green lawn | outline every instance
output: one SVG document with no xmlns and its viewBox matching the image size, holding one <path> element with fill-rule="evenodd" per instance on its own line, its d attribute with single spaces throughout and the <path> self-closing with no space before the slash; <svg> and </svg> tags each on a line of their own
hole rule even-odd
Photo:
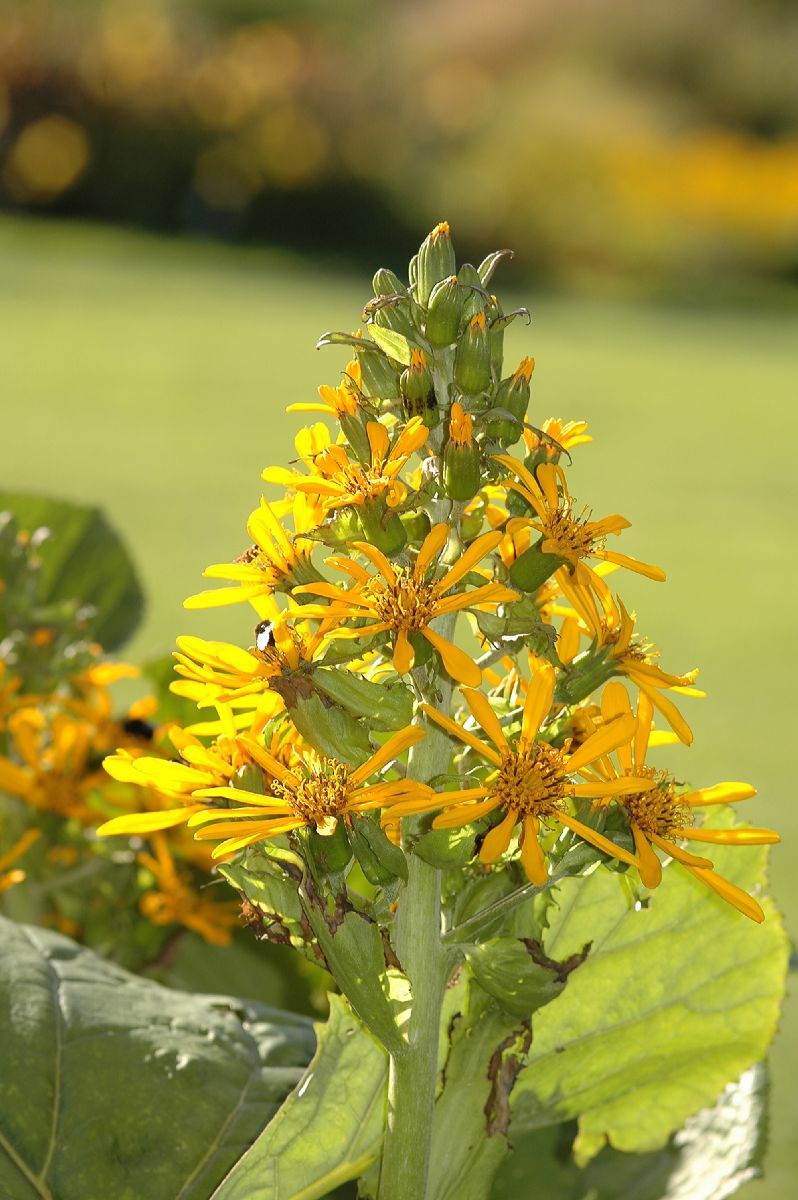
<svg viewBox="0 0 798 1200">
<path fill-rule="evenodd" d="M 209 614 L 182 612 L 181 599 L 200 587 L 203 565 L 237 555 L 246 545 L 245 518 L 259 498 L 261 468 L 290 459 L 297 419 L 284 413 L 286 403 L 313 398 L 317 382 L 336 382 L 344 352 L 313 350 L 323 330 L 355 328 L 361 305 L 371 295 L 366 279 L 336 280 L 277 254 L 166 241 L 108 230 L 6 219 L 0 222 L 0 363 L 3 393 L 2 485 L 101 503 L 127 538 L 149 594 L 149 614 L 129 653 L 135 659 L 167 650 L 178 632 L 246 637 L 249 621 L 238 609 Z M 728 778 L 756 782 L 762 795 L 745 809 L 748 818 L 780 827 L 786 844 L 773 853 L 773 884 L 793 930 L 798 929 L 798 880 L 788 864 L 798 840 L 787 755 L 797 662 L 793 607 L 798 422 L 795 321 L 793 314 L 670 311 L 623 303 L 524 297 L 534 312 L 531 330 L 517 322 L 508 338 L 512 357 L 534 352 L 533 420 L 552 414 L 588 418 L 597 442 L 576 452 L 572 478 L 576 495 L 601 514 L 620 510 L 634 522 L 623 548 L 668 569 L 668 585 L 624 580 L 623 592 L 638 608 L 642 630 L 662 646 L 665 668 L 683 670 L 698 664 L 709 699 L 689 702 L 697 743 L 682 754 L 683 774 L 697 784 Z M 798 1051 L 798 1001 L 792 997 L 774 1057 L 775 1101 L 769 1179 L 738 1193 L 753 1200 L 785 1200 L 794 1194 L 798 1100 L 793 1067 Z"/>
</svg>

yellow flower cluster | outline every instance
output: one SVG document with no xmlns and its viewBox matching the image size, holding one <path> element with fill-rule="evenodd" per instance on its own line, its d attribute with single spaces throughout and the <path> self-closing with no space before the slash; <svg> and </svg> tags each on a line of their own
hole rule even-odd
<svg viewBox="0 0 798 1200">
<path fill-rule="evenodd" d="M 0 791 L 7 798 L 0 808 L 0 829 L 9 846 L 0 846 L 0 893 L 34 878 L 54 897 L 52 907 L 39 916 L 72 936 L 82 936 L 82 921 L 73 916 L 82 906 L 62 903 L 73 875 L 77 880 L 97 845 L 92 832 L 110 811 L 140 803 L 140 790 L 115 785 L 102 768 L 102 761 L 113 748 L 132 759 L 141 755 L 157 735 L 147 719 L 154 714 L 155 698 L 147 697 L 131 705 L 121 721 L 114 716 L 111 686 L 140 673 L 130 664 L 99 661 L 99 647 L 93 647 L 94 663 L 66 678 L 48 694 L 27 692 L 21 675 L 14 675 L 0 662 Z M 212 901 L 196 889 L 189 863 L 203 871 L 211 867 L 209 856 L 189 837 L 168 842 L 157 834 L 136 846 L 143 914 L 156 924 L 181 924 L 217 944 L 228 943 L 237 920 L 237 904 Z"/>
<path fill-rule="evenodd" d="M 664 572 L 613 547 L 630 522 L 618 513 L 597 519 L 572 496 L 562 460 L 572 448 L 591 442 L 584 422 L 550 418 L 537 428 L 528 419 L 533 359 L 502 378 L 503 332 L 510 320 L 487 287 L 501 254 L 456 271 L 449 229 L 444 222 L 432 231 L 411 264 L 409 285 L 386 269 L 377 273 L 367 334 L 328 334 L 323 341 L 355 348 L 340 386 L 319 388 L 322 404 L 292 404 L 293 411 L 319 411 L 341 423 L 337 436 L 321 423 L 301 430 L 295 442 L 303 470 L 266 469 L 263 478 L 284 491 L 255 510 L 247 527 L 254 544 L 233 562 L 209 567 L 205 574 L 233 585 L 192 596 L 189 608 L 249 601 L 260 617 L 251 647 L 180 638 L 174 690 L 212 711 L 213 718 L 173 737 L 177 762 L 120 751 L 105 763 L 114 779 L 146 785 L 153 800 L 145 813 L 120 815 L 100 828 L 103 834 L 146 834 L 185 825 L 224 858 L 264 839 L 285 837 L 301 851 L 297 831 L 356 838 L 358 823 L 379 812 L 383 828 L 409 852 L 423 830 L 473 829 L 476 856 L 482 865 L 518 863 L 529 882 L 542 888 L 550 877 L 550 860 L 580 840 L 655 888 L 662 877 L 661 851 L 744 914 L 761 921 L 758 902 L 715 873 L 711 859 L 685 848 L 685 843 L 750 845 L 778 840 L 769 829 L 709 828 L 701 822 L 703 808 L 753 796 L 750 785 L 733 782 L 689 790 L 646 762 L 648 747 L 691 742 L 693 736 L 674 698 L 696 694 L 694 674 L 664 671 L 608 581 L 619 567 L 661 582 Z M 416 770 L 425 738 L 437 747 L 437 770 Z M 396 718 L 396 697 L 407 701 L 406 716 Z M 655 711 L 669 728 L 653 729 Z"/>
</svg>

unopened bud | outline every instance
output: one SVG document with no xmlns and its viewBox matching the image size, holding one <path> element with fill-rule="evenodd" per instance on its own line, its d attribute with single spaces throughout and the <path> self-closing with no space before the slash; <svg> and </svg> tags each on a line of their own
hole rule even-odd
<svg viewBox="0 0 798 1200">
<path fill-rule="evenodd" d="M 463 290 L 459 285 L 456 276 L 452 275 L 436 285 L 430 295 L 425 330 L 426 339 L 434 346 L 447 346 L 456 340 L 459 332 L 463 306 Z"/>
<path fill-rule="evenodd" d="M 376 297 L 393 295 L 398 294 L 403 295 L 407 295 L 407 288 L 395 273 L 389 269 L 385 268 L 378 269 L 373 278 L 373 289 Z"/>
<path fill-rule="evenodd" d="M 422 305 L 426 305 L 436 284 L 454 274 L 456 267 L 455 257 L 448 222 L 442 222 L 433 229 L 422 244 L 419 250 L 416 268 L 416 299 Z"/>
<path fill-rule="evenodd" d="M 530 357 L 523 360 L 512 376 L 502 381 L 496 391 L 492 407 L 510 414 L 514 419 L 501 418 L 489 423 L 487 427 L 488 436 L 506 445 L 512 444 L 520 438 L 529 403 L 530 389 L 530 380 L 535 364 L 535 359 Z"/>
<path fill-rule="evenodd" d="M 464 318 L 469 320 L 478 313 L 486 310 L 487 298 L 481 278 L 476 268 L 470 262 L 461 266 L 458 272 L 458 281 L 463 289 L 464 298 L 463 311 Z"/>
<path fill-rule="evenodd" d="M 479 489 L 481 483 L 480 460 L 478 448 L 473 441 L 473 419 L 470 414 L 465 413 L 459 402 L 455 402 L 452 406 L 449 428 L 450 439 L 445 448 L 443 458 L 443 486 L 448 497 L 454 500 L 463 501 L 471 499 Z"/>
<path fill-rule="evenodd" d="M 438 414 L 431 373 L 428 366 L 425 353 L 417 349 L 412 349 L 410 365 L 403 371 L 399 381 L 404 413 L 408 419 L 418 415 L 430 426 L 437 423 Z"/>
<path fill-rule="evenodd" d="M 404 336 L 413 339 L 418 332 L 414 321 L 411 301 L 408 297 L 397 300 L 392 300 L 382 304 L 376 304 L 367 306 L 366 312 L 371 314 L 374 323 L 384 328 L 400 333 Z"/>
<path fill-rule="evenodd" d="M 398 554 L 406 544 L 407 536 L 398 514 L 387 509 L 385 505 L 378 501 L 371 501 L 359 507 L 358 515 L 365 540 L 389 557 Z"/>
<path fill-rule="evenodd" d="M 455 358 L 454 373 L 456 382 L 463 393 L 468 394 L 480 393 L 488 388 L 491 382 L 491 362 L 489 334 L 485 314 L 480 312 L 471 318 L 458 342 Z"/>
</svg>

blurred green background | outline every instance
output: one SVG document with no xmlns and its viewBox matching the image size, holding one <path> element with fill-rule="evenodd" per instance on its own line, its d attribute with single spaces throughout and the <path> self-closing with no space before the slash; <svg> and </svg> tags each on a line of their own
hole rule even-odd
<svg viewBox="0 0 798 1200">
<path fill-rule="evenodd" d="M 245 549 L 245 517 L 258 502 L 262 467 L 291 459 L 298 420 L 283 413 L 286 403 L 313 398 L 318 382 L 338 382 L 344 352 L 313 350 L 321 331 L 356 328 L 376 265 L 399 270 L 431 224 L 448 218 L 461 260 L 510 244 L 518 256 L 495 282 L 505 301 L 529 304 L 534 322 L 508 332 L 508 361 L 535 354 L 532 417 L 588 418 L 596 444 L 576 450 L 571 476 L 579 500 L 630 517 L 627 550 L 668 569 L 667 586 L 630 578 L 622 588 L 672 671 L 699 665 L 708 700 L 687 702 L 697 744 L 675 752 L 682 775 L 697 784 L 748 778 L 761 789 L 745 815 L 781 829 L 785 840 L 773 853 L 773 884 L 794 935 L 798 927 L 798 882 L 789 865 L 798 837 L 788 756 L 797 660 L 793 621 L 798 277 L 798 8 L 785 0 L 678 0 L 657 8 L 619 0 L 541 0 L 513 3 L 285 3 L 278 0 L 0 0 L 0 362 L 3 421 L 1 485 L 101 503 L 129 542 L 149 594 L 148 618 L 128 653 L 134 661 L 168 650 L 178 632 L 248 638 L 252 619 L 240 611 L 184 613 L 181 598 L 199 588 L 202 567 Z M 798 1001 L 791 997 L 774 1055 L 773 1137 L 767 1179 L 741 1191 L 748 1200 L 792 1200 L 798 1168 Z"/>
</svg>

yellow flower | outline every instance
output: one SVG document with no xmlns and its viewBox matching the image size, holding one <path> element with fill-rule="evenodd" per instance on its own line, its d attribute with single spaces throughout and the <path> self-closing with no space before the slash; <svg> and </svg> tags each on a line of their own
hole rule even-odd
<svg viewBox="0 0 798 1200">
<path fill-rule="evenodd" d="M 593 763 L 591 772 L 582 771 L 596 785 L 624 782 L 633 777 L 648 779 L 650 786 L 643 792 L 618 792 L 614 795 L 627 814 L 635 844 L 637 865 L 643 885 L 656 888 L 662 880 L 662 865 L 653 847 L 657 847 L 689 870 L 692 874 L 745 915 L 759 922 L 765 917 L 758 903 L 740 888 L 715 873 L 712 862 L 688 852 L 681 844 L 684 840 L 702 843 L 746 845 L 771 844 L 781 840 L 776 831 L 760 828 L 736 828 L 714 829 L 694 825 L 696 809 L 743 800 L 755 796 L 755 789 L 746 783 L 728 782 L 679 793 L 672 775 L 647 766 L 645 759 L 650 740 L 653 709 L 646 693 L 641 691 L 638 699 L 637 726 L 633 741 L 616 748 L 620 770 L 607 756 Z M 632 714 L 629 697 L 622 683 L 607 684 L 602 697 L 602 715 L 606 721 L 626 720 Z M 601 806 L 609 801 L 604 793 L 593 802 Z"/>
<path fill-rule="evenodd" d="M 85 823 L 92 820 L 93 814 L 86 802 L 87 794 L 103 780 L 102 772 L 90 769 L 93 730 L 91 725 L 64 712 L 57 712 L 51 718 L 40 708 L 18 708 L 9 719 L 8 726 L 14 750 L 21 762 L 16 762 L 8 757 L 0 757 L 0 789 L 20 798 L 38 810 L 51 812 L 61 817 L 77 819 Z"/>
<path fill-rule="evenodd" d="M 191 596 L 184 601 L 184 608 L 193 609 L 222 606 L 249 601 L 260 611 L 258 601 L 270 598 L 275 591 L 287 590 L 296 584 L 319 578 L 311 562 L 313 540 L 302 536 L 318 526 L 318 513 L 305 496 L 297 496 L 291 506 L 295 535 L 289 536 L 272 507 L 263 498 L 259 507 L 248 517 L 247 530 L 254 543 L 237 562 L 210 565 L 203 573 L 206 577 L 234 582 L 237 586 L 207 590 Z"/>
<path fill-rule="evenodd" d="M 445 522 L 433 526 L 421 545 L 413 567 L 394 567 L 378 549 L 366 543 L 356 542 L 352 545 L 369 559 L 378 572 L 373 576 L 353 560 L 336 558 L 329 561 L 353 576 L 354 584 L 347 591 L 328 583 L 309 585 L 296 589 L 329 599 L 329 604 L 303 606 L 297 610 L 305 616 L 331 620 L 366 619 L 370 624 L 350 629 L 338 629 L 327 636 L 360 638 L 388 631 L 394 635 L 393 666 L 402 675 L 411 670 L 415 662 L 415 651 L 408 635 L 418 633 L 440 654 L 444 667 L 453 678 L 468 685 L 479 686 L 481 672 L 474 659 L 429 627 L 436 617 L 475 606 L 494 606 L 518 600 L 518 594 L 505 586 L 492 582 L 471 590 L 448 595 L 453 587 L 495 547 L 502 537 L 501 532 L 488 532 L 474 540 L 440 579 L 428 578 L 446 544 L 450 530 Z"/>
<path fill-rule="evenodd" d="M 462 689 L 472 716 L 488 737 L 492 745 L 427 704 L 422 705 L 429 719 L 471 748 L 495 768 L 483 785 L 457 791 L 444 792 L 430 798 L 395 804 L 387 812 L 388 819 L 437 808 L 446 809 L 433 820 L 433 829 L 449 829 L 463 826 L 501 808 L 504 819 L 485 836 L 480 852 L 480 862 L 493 864 L 508 848 L 516 825 L 521 822 L 520 859 L 529 880 L 537 886 L 544 886 L 549 874 L 540 840 L 541 826 L 553 821 L 566 826 L 606 853 L 634 865 L 634 857 L 570 814 L 565 807 L 568 797 L 605 797 L 633 791 L 643 791 L 654 784 L 643 778 L 591 783 L 574 782 L 568 777 L 600 759 L 611 750 L 630 742 L 636 726 L 632 715 L 622 716 L 594 732 L 572 755 L 539 738 L 540 729 L 551 708 L 555 684 L 555 672 L 549 664 L 541 664 L 531 679 L 524 702 L 520 733 L 511 744 L 486 696 L 477 690 Z"/>
<path fill-rule="evenodd" d="M 617 514 L 595 521 L 589 520 L 589 512 L 575 515 L 573 498 L 569 494 L 563 470 L 557 464 L 545 463 L 537 467 L 537 478 L 518 460 L 508 455 L 496 455 L 495 459 L 512 472 L 521 481 L 507 480 L 505 486 L 519 494 L 535 511 L 535 518 L 517 517 L 508 521 L 507 532 L 512 533 L 519 529 L 532 528 L 542 535 L 541 551 L 564 559 L 579 582 L 592 585 L 595 575 L 584 560 L 588 558 L 597 558 L 634 571 L 656 581 L 664 581 L 665 575 L 661 569 L 604 547 L 605 537 L 611 534 L 618 534 L 630 524 L 625 518 Z"/>
<path fill-rule="evenodd" d="M 462 447 L 468 447 L 472 446 L 473 430 L 473 417 L 464 411 L 460 403 L 456 401 L 451 405 L 449 428 L 450 439 L 456 445 Z"/>
<path fill-rule="evenodd" d="M 403 502 L 407 494 L 407 487 L 398 477 L 409 458 L 426 443 L 428 430 L 420 417 L 414 417 L 405 426 L 392 445 L 386 427 L 377 421 L 369 421 L 365 427 L 371 453 L 368 465 L 350 460 L 345 445 L 332 442 L 325 426 L 317 425 L 311 431 L 316 449 L 309 466 L 311 473 L 307 476 L 281 468 L 268 468 L 262 473 L 265 480 L 283 485 L 289 490 L 303 492 L 318 498 L 322 511 L 329 512 L 345 506 L 359 506 L 383 497 L 388 507 L 395 507 Z"/>
<path fill-rule="evenodd" d="M 142 852 L 137 855 L 137 861 L 155 877 L 156 889 L 147 891 L 140 899 L 140 908 L 144 916 L 155 924 L 180 924 L 197 933 L 210 944 L 225 945 L 230 943 L 240 910 L 237 901 L 214 901 L 197 893 L 191 885 L 188 875 L 177 868 L 164 835 L 156 833 L 151 838 L 153 853 Z"/>
<path fill-rule="evenodd" d="M 239 808 L 207 807 L 191 816 L 189 824 L 198 839 L 226 839 L 213 851 L 214 857 L 234 852 L 248 845 L 303 827 L 311 827 L 324 837 L 334 834 L 339 819 L 348 820 L 352 813 L 380 807 L 400 797 L 428 795 L 430 788 L 411 780 L 371 783 L 365 782 L 426 735 L 419 727 L 411 726 L 394 735 L 362 765 L 354 769 L 342 762 L 305 750 L 289 769 L 257 742 L 248 738 L 241 738 L 243 747 L 252 761 L 261 766 L 271 781 L 271 796 L 227 786 L 210 788 L 197 793 L 197 797 L 239 802 Z"/>
<path fill-rule="evenodd" d="M 558 456 L 561 450 L 569 451 L 577 445 L 591 443 L 593 438 L 586 433 L 587 421 L 570 421 L 564 422 L 559 418 L 548 418 L 543 424 L 540 431 L 528 428 L 523 431 L 523 440 L 529 454 L 544 452 L 547 458 L 554 459 Z"/>
<path fill-rule="evenodd" d="M 683 743 L 689 745 L 693 739 L 692 731 L 674 703 L 662 692 L 669 691 L 700 697 L 705 693 L 690 686 L 696 678 L 697 669 L 681 675 L 666 673 L 654 662 L 659 652 L 649 643 L 642 643 L 634 638 L 634 621 L 620 600 L 614 601 L 607 586 L 596 577 L 593 591 L 578 585 L 563 569 L 555 575 L 557 584 L 587 631 L 596 649 L 606 648 L 615 672 L 629 678 L 648 698 L 665 719 Z M 579 628 L 574 618 L 565 618 L 558 642 L 558 654 L 563 663 L 570 664 L 578 651 Z"/>
<path fill-rule="evenodd" d="M 24 881 L 26 875 L 23 869 L 7 870 L 25 854 L 30 847 L 41 835 L 41 831 L 37 829 L 28 829 L 11 848 L 0 856 L 0 895 L 14 886 Z"/>
<path fill-rule="evenodd" d="M 124 749 L 104 759 L 103 766 L 108 775 L 120 782 L 135 784 L 145 789 L 154 806 L 150 811 L 122 814 L 102 824 L 97 831 L 99 836 L 144 835 L 186 823 L 191 815 L 202 808 L 193 797 L 197 791 L 229 782 L 250 760 L 236 731 L 232 710 L 227 706 L 218 704 L 219 714 L 227 732 L 219 736 L 210 747 L 205 747 L 196 736 L 175 726 L 169 732 L 169 738 L 182 761 L 171 761 L 149 756 L 134 756 Z"/>
<path fill-rule="evenodd" d="M 362 392 L 362 370 L 358 358 L 354 358 L 346 365 L 343 382 L 337 388 L 327 385 L 318 386 L 318 392 L 322 403 L 294 403 L 287 407 L 286 412 L 322 412 L 338 419 L 342 414 L 356 415 Z"/>
<path fill-rule="evenodd" d="M 264 620 L 256 627 L 256 644 L 248 651 L 233 644 L 186 636 L 177 638 L 176 673 L 186 679 L 203 685 L 206 695 L 199 700 L 203 704 L 214 703 L 216 699 L 233 705 L 249 697 L 254 707 L 267 689 L 272 691 L 271 702 L 257 705 L 261 712 L 274 715 L 283 708 L 282 697 L 302 686 L 302 679 L 309 681 L 310 670 L 323 645 L 325 635 L 331 622 L 323 622 L 314 634 L 306 623 L 293 624 L 282 614 L 275 611 L 273 620 Z M 171 688 L 178 694 L 187 694 L 177 681 Z"/>
</svg>

